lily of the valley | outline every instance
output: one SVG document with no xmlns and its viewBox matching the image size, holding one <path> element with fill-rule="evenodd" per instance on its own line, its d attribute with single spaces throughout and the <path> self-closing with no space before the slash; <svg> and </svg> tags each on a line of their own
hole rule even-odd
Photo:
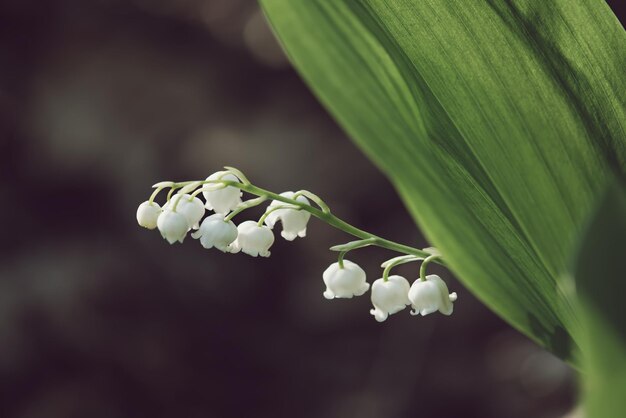
<svg viewBox="0 0 626 418">
<path fill-rule="evenodd" d="M 297 206 L 288 204 L 279 201 L 273 200 L 266 210 L 267 215 L 264 221 L 269 228 L 273 228 L 278 221 L 281 221 L 282 227 L 281 236 L 286 240 L 291 241 L 298 237 L 305 237 L 307 225 L 311 215 L 308 211 L 300 210 Z M 310 204 L 309 200 L 304 196 L 300 195 L 295 198 L 296 202 L 301 202 L 308 205 Z M 279 194 L 282 196 L 293 200 L 295 193 L 289 191 Z M 284 208 L 277 209 L 279 206 Z"/>
<path fill-rule="evenodd" d="M 175 212 L 169 209 L 166 209 L 162 211 L 157 220 L 157 226 L 162 236 L 171 244 L 177 241 L 182 243 L 189 229 L 188 219 L 182 214 L 178 212 Z"/>
<path fill-rule="evenodd" d="M 390 314 L 394 314 L 404 309 L 410 302 L 408 296 L 410 284 L 403 276 L 393 275 L 386 280 L 382 278 L 378 279 L 372 284 L 371 299 L 374 308 L 370 312 L 378 322 L 382 322 L 386 320 Z"/>
<path fill-rule="evenodd" d="M 427 275 L 425 281 L 419 280 L 414 282 L 409 291 L 408 296 L 413 309 L 410 315 L 416 315 L 420 314 L 424 316 L 434 312 L 438 311 L 445 315 L 451 315 L 453 311 L 453 303 L 457 298 L 457 294 L 453 292 L 449 294 L 448 288 L 444 281 L 437 275 Z"/>
<path fill-rule="evenodd" d="M 232 186 L 228 186 L 223 188 L 215 190 L 208 190 L 202 191 L 206 201 L 206 208 L 221 214 L 225 215 L 227 214 L 241 203 L 242 192 L 237 188 Z M 218 171 L 209 176 L 206 180 L 208 181 L 221 180 L 240 182 L 240 180 L 232 173 L 225 171 Z"/>
<path fill-rule="evenodd" d="M 192 233 L 192 238 L 199 239 L 202 246 L 207 249 L 215 247 L 223 252 L 226 252 L 230 250 L 230 246 L 236 239 L 238 235 L 238 229 L 232 221 L 225 221 L 223 214 L 215 214 L 205 218 L 200 226 L 198 231 Z"/>
<path fill-rule="evenodd" d="M 354 296 L 359 296 L 365 293 L 369 289 L 369 285 L 366 281 L 366 274 L 364 270 L 355 263 L 344 259 L 342 268 L 338 262 L 332 264 L 323 272 L 323 280 L 326 286 L 323 296 L 328 299 L 339 298 L 351 298 Z"/>
<path fill-rule="evenodd" d="M 266 226 L 260 226 L 254 221 L 245 221 L 237 226 L 237 239 L 230 245 L 230 252 L 235 253 L 241 251 L 254 257 L 260 256 L 265 257 L 269 257 L 270 253 L 269 249 L 274 241 L 274 233 Z"/>
<path fill-rule="evenodd" d="M 205 213 L 204 203 L 197 197 L 192 197 L 188 194 L 179 195 L 177 194 L 165 205 L 164 209 L 172 209 L 176 206 L 176 211 L 184 216 L 187 220 L 189 229 L 198 229 L 200 221 Z"/>
<path fill-rule="evenodd" d="M 161 212 L 161 206 L 154 202 L 145 201 L 139 205 L 136 215 L 137 221 L 139 225 L 143 227 L 151 230 L 157 228 L 157 220 Z"/>
</svg>

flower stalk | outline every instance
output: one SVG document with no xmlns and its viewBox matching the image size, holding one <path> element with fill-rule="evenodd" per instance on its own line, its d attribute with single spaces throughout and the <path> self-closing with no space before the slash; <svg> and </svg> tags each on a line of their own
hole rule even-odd
<svg viewBox="0 0 626 418">
<path fill-rule="evenodd" d="M 437 311 L 445 315 L 452 314 L 452 304 L 456 299 L 456 293 L 448 293 L 447 286 L 437 275 L 426 276 L 427 265 L 434 262 L 445 266 L 441 254 L 434 248 L 419 249 L 386 239 L 356 227 L 332 214 L 328 205 L 318 196 L 307 190 L 289 191 L 278 194 L 252 184 L 240 170 L 226 166 L 226 171 L 215 172 L 206 179 L 178 182 L 166 181 L 157 183 L 148 201 L 142 202 L 137 211 L 138 224 L 148 229 L 158 229 L 169 243 L 182 242 L 189 231 L 196 230 L 191 234 L 205 249 L 215 248 L 226 253 L 242 252 L 254 257 L 269 257 L 271 247 L 275 239 L 273 229 L 277 223 L 282 224 L 281 236 L 288 241 L 306 237 L 308 219 L 312 216 L 358 239 L 342 244 L 333 246 L 329 250 L 338 252 L 337 262 L 330 265 L 323 273 L 323 279 L 326 286 L 324 297 L 328 299 L 350 298 L 362 295 L 370 289 L 364 270 L 352 261 L 345 259 L 347 252 L 370 246 L 384 248 L 401 254 L 382 263 L 383 273 L 371 286 L 371 299 L 374 307 L 370 312 L 379 323 L 412 304 L 412 315 L 424 315 Z M 411 286 L 407 279 L 401 276 L 390 276 L 391 269 L 399 265 L 422 260 L 418 278 Z M 247 220 L 236 226 L 232 221 L 235 216 L 267 201 L 271 201 L 262 216 L 257 221 Z M 166 202 L 162 207 L 153 200 L 164 188 L 169 188 Z M 242 202 L 243 192 L 257 197 Z M 204 217 L 207 210 L 215 213 Z M 201 193 L 205 201 L 200 198 Z"/>
</svg>

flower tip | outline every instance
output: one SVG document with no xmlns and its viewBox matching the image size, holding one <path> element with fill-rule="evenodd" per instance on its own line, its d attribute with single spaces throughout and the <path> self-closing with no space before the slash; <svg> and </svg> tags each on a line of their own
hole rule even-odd
<svg viewBox="0 0 626 418">
<path fill-rule="evenodd" d="M 367 292 L 369 290 L 370 286 L 370 284 L 366 282 L 365 282 L 358 291 L 359 292 L 355 293 L 355 296 L 360 296 Z"/>
<path fill-rule="evenodd" d="M 420 313 L 423 317 L 424 316 L 428 315 L 437 311 L 438 309 L 434 307 L 429 307 L 431 308 L 425 308 L 421 310 L 420 309 Z"/>
<path fill-rule="evenodd" d="M 378 322 L 383 322 L 388 318 L 388 314 L 378 309 L 371 309 L 370 312 L 370 314 L 374 316 L 375 320 Z"/>
<path fill-rule="evenodd" d="M 297 236 L 298 238 L 298 234 L 295 234 L 287 232 L 284 229 L 281 233 L 281 235 L 285 240 L 290 241 L 294 241 Z"/>
<path fill-rule="evenodd" d="M 455 302 L 457 299 L 457 293 L 455 292 L 453 292 L 449 294 L 449 299 L 451 302 Z"/>
<path fill-rule="evenodd" d="M 323 295 L 326 299 L 331 300 L 335 298 L 335 294 L 329 290 L 325 290 L 327 291 L 323 292 Z"/>
</svg>

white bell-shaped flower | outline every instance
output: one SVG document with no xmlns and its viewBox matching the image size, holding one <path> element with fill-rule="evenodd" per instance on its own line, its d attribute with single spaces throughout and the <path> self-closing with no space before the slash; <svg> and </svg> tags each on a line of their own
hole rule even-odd
<svg viewBox="0 0 626 418">
<path fill-rule="evenodd" d="M 143 227 L 151 230 L 157 228 L 157 220 L 162 210 L 160 206 L 156 203 L 147 201 L 140 204 L 137 210 L 136 216 L 138 224 Z"/>
<path fill-rule="evenodd" d="M 413 309 L 411 312 L 412 316 L 420 314 L 424 316 L 439 310 L 438 311 L 445 315 L 450 315 L 453 311 L 453 303 L 457 298 L 457 293 L 448 293 L 448 288 L 444 281 L 437 275 L 427 275 L 424 281 L 418 279 L 412 285 L 408 294 Z"/>
<path fill-rule="evenodd" d="M 228 186 L 221 189 L 206 191 L 202 191 L 206 201 L 206 208 L 215 212 L 226 215 L 238 205 L 242 202 L 241 199 L 242 192 L 237 188 L 232 186 Z M 206 180 L 223 180 L 239 182 L 241 181 L 232 173 L 225 171 L 219 171 L 209 176 Z"/>
<path fill-rule="evenodd" d="M 266 226 L 258 226 L 257 222 L 253 221 L 245 221 L 237 226 L 238 237 L 231 245 L 229 251 L 235 253 L 241 251 L 254 257 L 259 255 L 263 257 L 269 257 L 270 253 L 269 249 L 274 242 L 274 233 Z"/>
<path fill-rule="evenodd" d="M 273 200 L 265 212 L 272 211 L 266 216 L 264 223 L 272 229 L 280 219 L 283 228 L 281 235 L 284 239 L 291 241 L 298 237 L 305 237 L 307 224 L 311 215 L 308 211 L 298 210 L 297 206 L 284 203 L 279 201 Z M 279 194 L 291 200 L 296 193 L 289 191 Z M 304 196 L 300 195 L 295 200 L 309 205 L 309 200 Z M 285 206 L 283 209 L 274 209 L 281 206 Z"/>
<path fill-rule="evenodd" d="M 378 322 L 382 322 L 386 320 L 390 314 L 394 314 L 404 309 L 410 302 L 408 297 L 408 293 L 410 288 L 410 284 L 403 276 L 393 275 L 388 277 L 387 282 L 382 278 L 375 281 L 372 285 L 371 300 L 374 307 L 370 312 Z"/>
<path fill-rule="evenodd" d="M 197 197 L 192 197 L 188 194 L 179 195 L 177 194 L 168 201 L 164 208 L 165 209 L 172 209 L 176 204 L 176 211 L 184 216 L 187 220 L 189 229 L 198 229 L 200 221 L 205 213 L 204 203 Z"/>
<path fill-rule="evenodd" d="M 203 247 L 209 249 L 214 247 L 224 252 L 229 251 L 230 244 L 234 242 L 238 235 L 238 229 L 232 221 L 225 221 L 223 214 L 214 214 L 204 219 L 198 231 L 192 233 L 192 237 L 196 239 L 200 239 L 200 242 Z"/>
<path fill-rule="evenodd" d="M 167 209 L 162 211 L 157 220 L 157 226 L 163 237 L 171 244 L 177 241 L 182 243 L 189 228 L 187 219 L 183 214 Z"/>
<path fill-rule="evenodd" d="M 343 268 L 336 262 L 330 265 L 323 273 L 323 280 L 327 288 L 323 294 L 326 299 L 343 298 L 350 298 L 362 295 L 369 289 L 369 285 L 366 281 L 366 274 L 364 270 L 354 262 L 343 259 Z"/>
</svg>

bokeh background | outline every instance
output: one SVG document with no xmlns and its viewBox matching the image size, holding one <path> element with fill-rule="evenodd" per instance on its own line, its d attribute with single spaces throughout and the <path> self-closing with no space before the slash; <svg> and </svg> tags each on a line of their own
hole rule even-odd
<svg viewBox="0 0 626 418">
<path fill-rule="evenodd" d="M 310 223 L 308 237 L 290 243 L 278 238 L 269 260 L 206 250 L 189 237 L 184 244 L 169 246 L 156 231 L 143 230 L 135 224 L 135 210 L 156 181 L 200 179 L 228 164 L 242 169 L 254 183 L 278 192 L 305 188 L 320 194 L 339 216 L 360 227 L 411 245 L 428 246 L 388 182 L 346 137 L 298 78 L 280 50 L 254 0 L 1 0 L 0 5 L 0 247 L 0 418 L 233 417 L 468 417 L 575 417 L 576 373 L 495 317 L 445 270 L 434 268 L 460 296 L 453 316 L 412 317 L 405 311 L 378 325 L 369 314 L 369 297 L 330 301 L 323 299 L 321 273 L 336 257 L 326 249 L 351 238 L 314 219 Z M 380 274 L 379 264 L 394 253 L 366 248 L 349 255 L 367 270 L 371 282 Z M 410 278 L 418 273 L 415 265 L 398 268 Z M 257 217 L 260 212 L 253 210 L 237 218 Z"/>
</svg>

